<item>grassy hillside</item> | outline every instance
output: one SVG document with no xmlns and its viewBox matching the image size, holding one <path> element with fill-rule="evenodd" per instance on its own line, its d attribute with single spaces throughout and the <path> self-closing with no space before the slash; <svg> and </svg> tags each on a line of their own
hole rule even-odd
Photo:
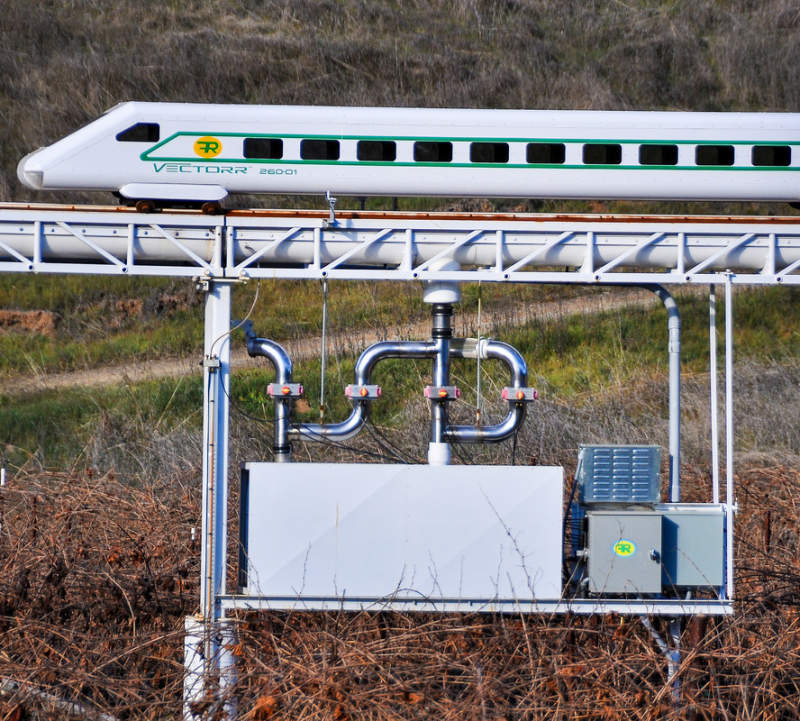
<svg viewBox="0 0 800 721">
<path fill-rule="evenodd" d="M 519 458 L 537 457 L 539 463 L 573 463 L 578 442 L 635 442 L 649 439 L 666 445 L 666 317 L 663 309 L 630 307 L 615 311 L 569 315 L 551 319 L 520 318 L 524 305 L 516 305 L 517 314 L 492 334 L 520 349 L 528 363 L 530 382 L 542 390 L 542 402 L 534 406 L 519 443 Z M 201 382 L 198 376 L 105 388 L 74 389 L 3 397 L 0 406 L 0 435 L 6 442 L 5 458 L 18 466 L 30 457 L 46 465 L 90 465 L 102 469 L 111 465 L 132 478 L 141 472 L 141 458 L 157 476 L 158 447 L 165 447 L 167 467 L 177 445 L 188 443 L 185 462 L 191 464 L 200 422 Z M 737 379 L 741 404 L 738 451 L 800 455 L 800 449 L 791 432 L 800 341 L 800 305 L 796 288 L 775 288 L 737 292 L 735 299 Z M 431 371 L 429 363 L 393 360 L 379 364 L 374 379 L 384 387 L 384 397 L 374 406 L 374 420 L 410 458 L 424 458 L 427 441 L 427 402 L 420 397 Z M 680 298 L 683 326 L 684 419 L 689 461 L 704 459 L 708 360 L 707 306 L 703 297 L 688 295 Z M 232 378 L 236 452 L 264 458 L 270 454 L 271 401 L 264 394 L 273 372 L 266 362 L 262 369 L 236 372 Z M 328 420 L 344 418 L 349 408 L 341 389 L 352 380 L 355 355 L 363 349 L 356 339 L 347 347 L 330 349 L 326 379 Z M 476 364 L 466 361 L 453 363 L 453 378 L 464 394 L 451 410 L 463 423 L 475 420 Z M 320 363 L 314 359 L 295 363 L 295 376 L 307 389 L 298 417 L 314 421 L 319 415 Z M 504 412 L 496 397 L 506 381 L 504 367 L 486 362 L 482 369 L 482 389 L 493 418 Z M 496 449 L 464 448 L 462 461 L 477 456 L 508 461 L 511 446 L 507 443 Z M 381 454 L 380 443 L 367 433 L 362 440 L 364 447 Z M 331 315 L 332 329 L 346 329 L 349 321 Z M 148 355 L 157 352 L 144 334 L 141 341 Z M 234 333 L 233 347 L 243 347 L 243 335 Z M 491 293 L 483 298 L 485 309 L 493 307 Z M 265 295 L 272 295 L 272 281 L 261 288 Z M 318 448 L 307 453 L 330 453 L 332 449 Z M 785 399 L 780 405 L 772 403 L 777 394 Z M 467 309 L 472 293 L 465 292 Z"/>
</svg>

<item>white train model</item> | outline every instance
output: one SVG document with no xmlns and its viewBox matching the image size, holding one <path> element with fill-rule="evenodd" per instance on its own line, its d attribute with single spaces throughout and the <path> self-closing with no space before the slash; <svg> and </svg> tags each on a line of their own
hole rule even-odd
<svg viewBox="0 0 800 721">
<path fill-rule="evenodd" d="M 500 110 L 222 105 L 127 102 L 118 105 L 78 131 L 21 159 L 18 178 L 29 188 L 52 190 L 107 190 L 143 209 L 180 204 L 216 204 L 229 194 L 341 194 L 359 196 L 429 196 L 773 201 L 800 202 L 800 113 L 732 113 Z"/>
</svg>

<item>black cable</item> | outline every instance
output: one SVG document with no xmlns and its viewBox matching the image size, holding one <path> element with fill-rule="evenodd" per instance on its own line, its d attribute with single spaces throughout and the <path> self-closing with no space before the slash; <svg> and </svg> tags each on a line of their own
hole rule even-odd
<svg viewBox="0 0 800 721">
<path fill-rule="evenodd" d="M 252 415 L 240 407 L 223 385 L 223 390 L 231 406 L 236 411 L 242 416 L 250 420 L 272 426 L 274 426 L 274 420 L 263 417 L 259 417 Z"/>
<path fill-rule="evenodd" d="M 564 514 L 562 525 L 562 542 L 566 542 L 566 531 L 569 518 L 570 532 L 570 547 L 575 548 L 575 526 L 571 516 L 571 512 L 578 483 L 578 479 L 580 470 L 580 463 L 573 476 L 570 493 Z M 565 589 L 573 581 L 581 565 L 580 559 L 574 559 L 576 561 L 571 573 L 569 573 L 568 562 L 568 558 L 565 553 L 562 565 L 562 574 L 565 580 Z"/>
<path fill-rule="evenodd" d="M 347 445 L 341 442 L 332 440 L 320 434 L 316 433 L 307 426 L 300 424 L 294 427 L 301 427 L 308 433 L 317 437 L 310 439 L 316 442 L 320 442 L 339 449 L 348 451 L 381 459 L 387 461 L 394 462 L 398 460 L 397 458 Z M 258 417 L 250 414 L 239 406 L 237 402 L 233 399 L 228 390 L 223 383 L 223 390 L 231 405 L 240 415 L 250 420 L 270 426 L 274 426 L 274 420 L 262 417 Z"/>
<path fill-rule="evenodd" d="M 308 434 L 315 437 L 309 439 L 318 442 L 343 450 L 347 450 L 356 453 L 392 462 L 396 461 L 396 458 L 364 449 L 359 448 L 347 445 L 339 441 L 336 441 L 316 432 L 305 424 L 298 424 L 293 427 L 298 429 L 302 429 Z"/>
<path fill-rule="evenodd" d="M 401 462 L 409 464 L 418 464 L 423 462 L 418 459 L 415 459 L 398 447 L 383 434 L 377 426 L 368 419 L 366 422 L 367 429 L 379 445 L 398 457 Z"/>
<path fill-rule="evenodd" d="M 566 539 L 566 531 L 568 520 L 570 517 L 570 513 L 578 483 L 578 469 L 573 477 L 570 493 L 567 504 L 562 525 L 562 538 Z M 570 540 L 574 546 L 574 529 L 571 524 L 570 529 Z"/>
<path fill-rule="evenodd" d="M 470 455 L 466 449 L 465 444 L 455 443 L 455 442 L 451 444 L 452 446 L 453 452 L 457 457 L 465 465 L 476 465 L 474 457 Z M 464 455 L 461 455 L 463 451 Z"/>
<path fill-rule="evenodd" d="M 516 455 L 518 443 L 518 439 L 519 427 L 517 427 L 514 432 L 513 437 L 512 449 L 511 460 L 511 465 L 515 467 L 516 461 Z"/>
</svg>

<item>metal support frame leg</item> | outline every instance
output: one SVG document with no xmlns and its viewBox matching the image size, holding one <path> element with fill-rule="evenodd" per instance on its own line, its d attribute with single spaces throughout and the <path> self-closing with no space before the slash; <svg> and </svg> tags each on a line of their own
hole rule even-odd
<svg viewBox="0 0 800 721">
<path fill-rule="evenodd" d="M 205 287 L 205 321 L 203 371 L 204 393 L 203 420 L 201 573 L 200 615 L 186 620 L 184 704 L 183 709 L 185 721 L 193 720 L 192 705 L 211 696 L 211 684 L 217 682 L 219 695 L 229 687 L 233 672 L 231 630 L 224 620 L 219 597 L 226 592 L 225 568 L 227 532 L 230 344 L 231 301 L 232 293 L 231 284 L 223 281 L 209 281 Z M 224 716 L 231 719 L 235 714 L 230 701 L 222 698 Z"/>
<path fill-rule="evenodd" d="M 733 529 L 735 502 L 733 497 L 734 479 L 734 425 L 733 390 L 734 386 L 733 355 L 733 274 L 729 272 L 726 276 L 725 291 L 725 394 L 726 440 L 726 558 L 726 594 L 729 599 L 733 599 L 734 595 L 733 578 L 733 556 L 734 552 Z"/>
<path fill-rule="evenodd" d="M 715 287 L 712 283 L 709 287 L 709 375 L 710 397 L 710 431 L 712 478 L 712 503 L 718 504 L 720 498 L 719 445 L 718 398 L 717 321 L 716 298 Z"/>
<path fill-rule="evenodd" d="M 681 688 L 679 671 L 681 662 L 680 645 L 682 622 L 680 618 L 670 618 L 668 630 L 670 641 L 663 639 L 647 616 L 641 616 L 641 621 L 663 654 L 667 662 L 667 682 L 670 686 L 673 705 L 678 710 L 681 705 Z"/>
<path fill-rule="evenodd" d="M 660 298 L 668 314 L 669 389 L 669 449 L 670 457 L 669 476 L 670 502 L 680 503 L 680 453 L 681 405 L 680 401 L 681 381 L 681 323 L 679 310 L 676 301 L 665 287 L 658 285 L 645 286 Z M 668 679 L 671 689 L 673 704 L 678 709 L 681 704 L 681 695 L 679 671 L 681 660 L 681 618 L 671 618 L 669 625 L 669 634 L 671 645 L 661 638 L 646 616 L 641 618 L 667 659 Z"/>
</svg>

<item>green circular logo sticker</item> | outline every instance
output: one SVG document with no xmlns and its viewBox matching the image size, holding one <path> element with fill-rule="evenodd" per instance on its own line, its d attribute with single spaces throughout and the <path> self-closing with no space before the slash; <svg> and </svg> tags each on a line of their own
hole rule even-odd
<svg viewBox="0 0 800 721">
<path fill-rule="evenodd" d="M 629 557 L 634 555 L 636 551 L 636 544 L 632 541 L 625 539 L 620 539 L 611 547 L 614 554 L 620 557 Z"/>
</svg>

